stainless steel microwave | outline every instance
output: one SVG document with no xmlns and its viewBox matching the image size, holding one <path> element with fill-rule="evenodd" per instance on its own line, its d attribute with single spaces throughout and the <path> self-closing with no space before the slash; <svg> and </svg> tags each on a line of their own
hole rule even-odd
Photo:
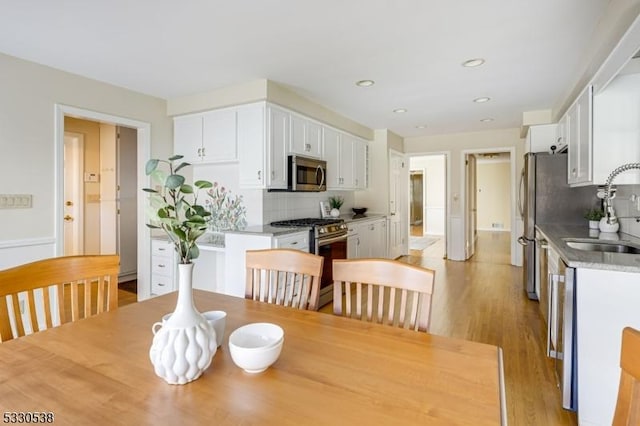
<svg viewBox="0 0 640 426">
<path fill-rule="evenodd" d="M 288 191 L 303 192 L 315 192 L 326 191 L 326 161 L 322 160 L 299 156 L 300 155 L 288 155 Z"/>
</svg>

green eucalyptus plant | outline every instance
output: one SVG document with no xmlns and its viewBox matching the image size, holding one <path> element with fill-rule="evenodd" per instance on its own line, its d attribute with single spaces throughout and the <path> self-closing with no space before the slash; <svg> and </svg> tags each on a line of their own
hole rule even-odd
<svg viewBox="0 0 640 426">
<path fill-rule="evenodd" d="M 150 228 L 163 230 L 174 245 L 181 264 L 188 264 L 199 256 L 199 251 L 196 240 L 206 232 L 208 217 L 212 214 L 202 205 L 198 204 L 198 194 L 200 190 L 212 188 L 212 183 L 204 180 L 199 180 L 190 185 L 185 183 L 185 177 L 177 172 L 191 164 L 184 162 L 176 163 L 182 159 L 183 155 L 175 155 L 165 160 L 151 159 L 146 163 L 145 172 L 158 184 L 157 189 L 149 188 L 143 188 L 144 191 L 150 194 L 150 203 L 152 210 L 152 223 L 146 224 Z M 166 165 L 168 173 L 160 167 L 162 165 Z"/>
</svg>

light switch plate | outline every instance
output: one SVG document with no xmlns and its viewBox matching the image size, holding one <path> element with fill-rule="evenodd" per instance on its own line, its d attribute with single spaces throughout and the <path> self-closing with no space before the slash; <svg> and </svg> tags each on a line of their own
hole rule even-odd
<svg viewBox="0 0 640 426">
<path fill-rule="evenodd" d="M 0 194 L 0 209 L 11 209 L 32 208 L 32 194 Z"/>
</svg>

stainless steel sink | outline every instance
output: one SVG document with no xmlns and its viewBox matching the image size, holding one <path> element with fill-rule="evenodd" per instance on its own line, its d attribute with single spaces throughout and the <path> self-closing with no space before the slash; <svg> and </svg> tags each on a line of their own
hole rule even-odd
<svg viewBox="0 0 640 426">
<path fill-rule="evenodd" d="M 608 252 L 619 253 L 640 254 L 640 246 L 625 242 L 619 242 L 612 241 L 608 242 L 602 241 L 585 240 L 571 239 L 564 239 L 567 245 L 572 248 L 585 251 Z"/>
</svg>

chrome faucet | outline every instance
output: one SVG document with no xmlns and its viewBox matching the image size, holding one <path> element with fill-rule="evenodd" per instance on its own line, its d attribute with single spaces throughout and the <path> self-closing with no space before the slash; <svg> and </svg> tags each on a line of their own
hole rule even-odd
<svg viewBox="0 0 640 426">
<path fill-rule="evenodd" d="M 617 219 L 613 207 L 611 203 L 611 189 L 612 183 L 616 176 L 621 173 L 625 171 L 635 169 L 640 170 L 640 163 L 629 163 L 620 166 L 613 170 L 608 176 L 605 184 L 604 203 L 605 214 L 608 224 L 617 224 Z"/>
</svg>

